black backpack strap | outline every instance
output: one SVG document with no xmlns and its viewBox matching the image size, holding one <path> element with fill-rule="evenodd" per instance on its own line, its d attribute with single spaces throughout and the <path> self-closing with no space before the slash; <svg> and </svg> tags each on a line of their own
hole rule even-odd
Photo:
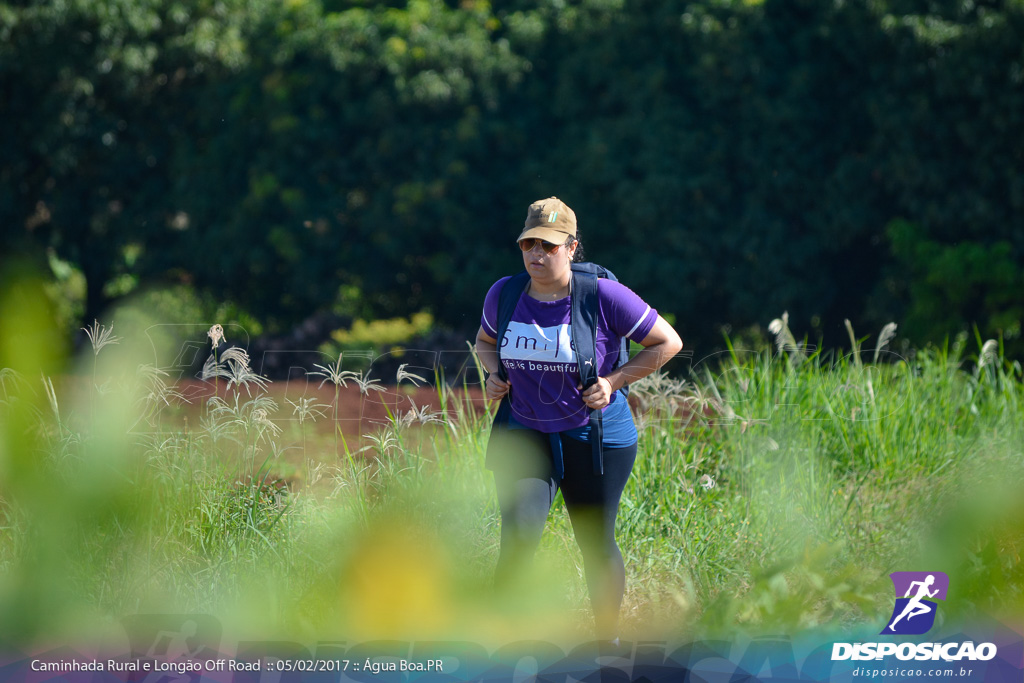
<svg viewBox="0 0 1024 683">
<path fill-rule="evenodd" d="M 503 381 L 507 381 L 508 377 L 503 364 L 500 360 L 500 353 L 505 335 L 515 309 L 521 296 L 524 292 L 529 282 L 529 275 L 525 270 L 508 278 L 503 285 L 499 297 L 496 328 L 497 334 L 497 348 L 499 359 L 498 375 Z"/>
<path fill-rule="evenodd" d="M 571 267 L 574 273 L 591 273 L 614 282 L 620 282 L 612 271 L 602 266 L 588 262 L 582 263 L 573 263 Z M 611 368 L 615 369 L 625 364 L 629 359 L 629 340 L 623 337 L 620 342 L 619 356 Z M 620 388 L 619 392 L 626 396 L 630 393 L 628 384 Z M 598 316 L 598 309 L 594 308 L 594 315 Z M 599 305 L 595 296 L 595 306 Z"/>
<path fill-rule="evenodd" d="M 574 263 L 572 282 L 570 323 L 574 349 L 576 353 L 582 385 L 584 389 L 589 388 L 598 378 L 596 339 L 599 314 L 598 293 L 598 277 L 596 273 L 576 269 Z"/>
<path fill-rule="evenodd" d="M 599 315 L 598 286 L 598 275 L 593 264 L 573 264 L 571 303 L 571 330 L 582 386 L 584 391 L 598 380 L 598 363 L 596 345 L 597 328 Z M 590 410 L 590 442 L 592 450 L 594 474 L 603 474 L 603 415 L 601 410 Z"/>
<path fill-rule="evenodd" d="M 496 349 L 498 353 L 499 364 L 497 372 L 502 381 L 508 381 L 507 373 L 504 365 L 501 361 L 501 349 L 506 332 L 517 304 L 529 281 L 529 275 L 525 270 L 510 277 L 503 285 L 499 297 L 496 328 L 497 332 L 496 342 Z M 495 416 L 493 425 L 499 426 L 508 424 L 511 409 L 509 393 L 502 398 Z"/>
</svg>

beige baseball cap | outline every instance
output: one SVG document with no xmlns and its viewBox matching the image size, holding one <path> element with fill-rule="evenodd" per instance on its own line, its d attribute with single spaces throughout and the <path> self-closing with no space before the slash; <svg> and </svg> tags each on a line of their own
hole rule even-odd
<svg viewBox="0 0 1024 683">
<path fill-rule="evenodd" d="M 568 236 L 576 237 L 577 231 L 577 222 L 575 214 L 570 207 L 556 197 L 552 197 L 536 201 L 530 205 L 524 227 L 516 242 L 529 238 L 537 238 L 556 244 L 563 244 Z"/>
</svg>

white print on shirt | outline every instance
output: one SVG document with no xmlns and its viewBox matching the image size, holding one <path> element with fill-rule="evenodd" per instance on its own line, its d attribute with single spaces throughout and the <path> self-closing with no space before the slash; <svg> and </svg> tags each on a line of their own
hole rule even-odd
<svg viewBox="0 0 1024 683">
<path fill-rule="evenodd" d="M 541 327 L 537 325 L 510 321 L 504 337 L 500 344 L 500 355 L 507 368 L 527 369 L 532 363 L 535 369 L 565 371 L 575 369 L 576 355 L 572 343 L 569 323 L 548 327 Z M 536 367 L 539 363 L 546 366 L 542 368 Z"/>
</svg>

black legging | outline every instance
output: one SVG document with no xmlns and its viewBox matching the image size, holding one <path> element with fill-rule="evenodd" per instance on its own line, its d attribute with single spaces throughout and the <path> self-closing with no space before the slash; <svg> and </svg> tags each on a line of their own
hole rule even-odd
<svg viewBox="0 0 1024 683">
<path fill-rule="evenodd" d="M 613 536 L 619 502 L 635 461 L 637 446 L 604 449 L 604 475 L 594 475 L 591 444 L 561 435 L 565 474 L 560 481 L 555 478 L 549 436 L 533 430 L 504 430 L 498 435 L 500 454 L 494 461 L 494 473 L 502 521 L 500 554 L 496 570 L 495 584 L 500 588 L 509 587 L 535 552 L 557 491 L 561 489 L 576 539 L 583 555 L 585 572 L 599 640 L 616 638 L 617 620 L 625 588 L 624 560 Z"/>
</svg>

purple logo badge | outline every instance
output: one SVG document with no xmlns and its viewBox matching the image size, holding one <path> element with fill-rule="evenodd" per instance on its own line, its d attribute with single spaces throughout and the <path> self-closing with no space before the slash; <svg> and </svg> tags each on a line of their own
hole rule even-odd
<svg viewBox="0 0 1024 683">
<path fill-rule="evenodd" d="M 933 627 L 938 605 L 934 600 L 945 600 L 950 580 L 944 572 L 895 572 L 889 575 L 893 582 L 896 596 L 895 606 L 888 624 L 880 635 L 920 635 L 926 633 Z"/>
</svg>

